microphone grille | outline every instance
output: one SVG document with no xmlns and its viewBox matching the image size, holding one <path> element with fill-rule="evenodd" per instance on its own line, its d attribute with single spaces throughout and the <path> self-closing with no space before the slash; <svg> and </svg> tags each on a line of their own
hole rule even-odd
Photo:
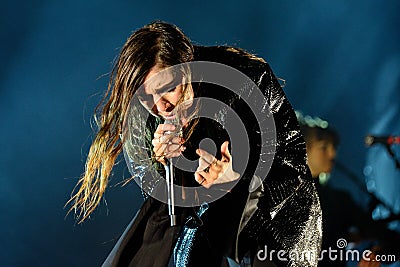
<svg viewBox="0 0 400 267">
<path fill-rule="evenodd" d="M 374 142 L 374 137 L 371 135 L 367 135 L 364 140 L 364 141 L 367 146 L 371 146 Z"/>
</svg>

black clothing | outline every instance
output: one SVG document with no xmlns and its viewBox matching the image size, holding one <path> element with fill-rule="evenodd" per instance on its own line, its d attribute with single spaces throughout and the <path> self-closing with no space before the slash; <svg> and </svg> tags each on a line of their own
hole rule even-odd
<svg viewBox="0 0 400 267">
<path fill-rule="evenodd" d="M 277 266 L 316 266 L 321 240 L 321 212 L 318 197 L 307 166 L 304 140 L 301 135 L 295 114 L 282 89 L 267 63 L 235 48 L 219 47 L 203 47 L 197 46 L 194 61 L 213 61 L 233 67 L 246 75 L 258 86 L 266 100 L 274 120 L 276 131 L 276 140 L 267 140 L 268 144 L 262 144 L 260 131 L 267 131 L 272 129 L 260 129 L 256 118 L 249 107 L 242 99 L 245 94 L 250 94 L 257 89 L 247 84 L 242 85 L 244 94 L 238 95 L 219 86 L 207 84 L 200 84 L 199 92 L 201 97 L 209 97 L 223 102 L 237 113 L 242 121 L 249 137 L 250 149 L 248 164 L 243 175 L 231 191 L 218 200 L 202 206 L 205 211 L 198 207 L 192 208 L 179 208 L 179 223 L 178 227 L 169 227 L 168 212 L 166 205 L 149 196 L 114 248 L 103 266 L 166 266 L 172 262 L 170 256 L 175 257 L 177 266 L 226 266 L 228 258 L 239 263 L 249 251 L 254 255 L 258 247 L 268 246 L 268 251 L 276 251 L 283 250 L 287 253 L 294 251 L 314 251 L 314 258 L 287 258 L 287 261 L 278 261 L 276 254 L 272 255 Z M 215 118 L 222 125 L 218 126 L 201 118 L 191 138 L 193 144 L 185 152 L 189 158 L 197 147 L 196 137 L 202 137 L 205 130 L 213 129 L 210 136 L 219 148 L 224 141 L 229 140 L 223 130 L 230 124 L 230 114 L 222 108 L 215 113 Z M 270 160 L 272 165 L 267 177 L 255 177 L 255 170 L 260 159 L 266 161 Z M 222 184 L 198 191 L 200 195 L 212 194 L 227 185 Z M 249 185 L 258 180 L 262 179 L 262 184 L 249 194 Z M 241 163 L 240 153 L 232 153 L 233 165 Z M 267 154 L 273 154 L 273 150 L 265 152 L 261 149 L 265 145 L 275 148 L 274 158 Z M 190 175 L 184 180 L 193 181 L 193 173 L 182 173 L 181 176 Z M 154 190 L 155 184 L 142 182 L 143 186 Z M 266 104 L 260 100 L 260 105 Z M 190 218 L 195 218 L 195 224 Z"/>
</svg>

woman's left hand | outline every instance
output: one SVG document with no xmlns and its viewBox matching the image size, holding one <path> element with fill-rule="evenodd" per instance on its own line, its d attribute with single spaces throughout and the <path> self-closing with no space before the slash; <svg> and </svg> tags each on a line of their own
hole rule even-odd
<svg viewBox="0 0 400 267">
<path fill-rule="evenodd" d="M 206 151 L 201 149 L 197 149 L 196 152 L 200 157 L 199 161 L 199 165 L 195 174 L 195 180 L 201 185 L 207 188 L 214 184 L 218 184 L 230 182 L 236 180 L 240 177 L 240 174 L 234 171 L 232 167 L 232 157 L 230 153 L 228 148 L 229 142 L 225 141 L 221 146 L 221 160 L 217 160 L 214 156 L 210 154 Z"/>
</svg>

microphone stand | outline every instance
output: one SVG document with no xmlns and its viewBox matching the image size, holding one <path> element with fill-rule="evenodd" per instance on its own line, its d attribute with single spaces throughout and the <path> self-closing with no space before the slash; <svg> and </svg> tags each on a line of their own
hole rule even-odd
<svg viewBox="0 0 400 267">
<path fill-rule="evenodd" d="M 171 160 L 165 159 L 166 163 L 166 165 L 164 166 L 166 173 L 167 194 L 168 196 L 168 211 L 170 218 L 170 226 L 174 226 L 177 225 L 176 220 L 175 207 L 174 186 L 174 177 L 173 164 Z"/>
<path fill-rule="evenodd" d="M 370 213 L 379 205 L 381 205 L 390 212 L 390 214 L 388 218 L 384 219 L 379 219 L 379 221 L 384 222 L 388 222 L 393 221 L 393 219 L 399 218 L 400 214 L 396 214 L 394 210 L 381 200 L 373 193 L 369 192 L 365 185 L 361 183 L 359 178 L 357 174 L 356 174 L 345 165 L 340 162 L 336 161 L 335 164 L 335 168 L 336 168 L 347 176 L 360 190 L 368 195 L 371 199 L 369 204 L 368 207 Z"/>
<path fill-rule="evenodd" d="M 386 147 L 388 153 L 394 161 L 395 163 L 396 168 L 399 169 L 400 169 L 400 163 L 398 159 L 396 158 L 395 154 L 390 145 L 386 145 L 385 147 Z"/>
<path fill-rule="evenodd" d="M 177 217 L 175 213 L 175 206 L 174 185 L 174 170 L 173 166 L 172 159 L 167 159 L 165 158 L 166 165 L 164 166 L 166 173 L 167 194 L 168 196 L 168 210 L 170 218 L 170 226 L 176 226 L 177 224 Z M 164 123 L 167 124 L 172 124 L 176 126 L 179 125 L 175 121 L 169 120 L 165 120 Z M 174 134 L 175 136 L 176 132 L 167 131 L 163 134 L 169 135 Z"/>
</svg>

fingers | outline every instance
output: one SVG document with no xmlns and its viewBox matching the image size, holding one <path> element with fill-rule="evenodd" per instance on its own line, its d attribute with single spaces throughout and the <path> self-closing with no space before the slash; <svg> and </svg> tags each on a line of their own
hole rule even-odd
<svg viewBox="0 0 400 267">
<path fill-rule="evenodd" d="M 223 167 L 215 157 L 206 151 L 201 149 L 197 149 L 196 152 L 200 157 L 199 160 L 199 165 L 195 173 L 195 180 L 201 185 L 207 188 L 210 187 L 213 182 L 219 177 L 221 172 L 223 171 Z"/>
<path fill-rule="evenodd" d="M 210 154 L 206 151 L 201 149 L 197 149 L 196 152 L 200 157 L 199 160 L 199 165 L 197 171 L 202 171 L 208 173 L 216 172 L 220 171 L 221 167 L 218 160 L 212 155 Z"/>
<path fill-rule="evenodd" d="M 207 183 L 207 179 L 200 174 L 201 173 L 195 172 L 195 179 L 197 182 L 198 183 L 203 186 L 205 186 L 209 183 Z"/>
<path fill-rule="evenodd" d="M 194 177 L 195 175 L 195 180 L 196 180 L 198 184 L 206 188 L 209 188 L 212 184 L 214 180 L 215 179 L 210 178 L 208 174 L 207 176 L 206 173 L 202 172 L 195 172 Z"/>
<path fill-rule="evenodd" d="M 154 146 L 161 144 L 168 144 L 170 145 L 175 144 L 179 145 L 183 144 L 183 138 L 174 136 L 162 135 L 164 136 L 156 137 L 152 140 L 153 147 Z"/>
<path fill-rule="evenodd" d="M 196 152 L 200 157 L 201 161 L 205 161 L 208 165 L 217 163 L 216 165 L 218 165 L 218 161 L 216 161 L 216 158 L 212 155 L 210 154 L 206 151 L 201 149 L 197 149 Z M 231 160 L 231 155 L 228 148 L 229 144 L 229 141 L 225 141 L 221 146 L 221 161 L 224 162 L 230 162 Z"/>
<path fill-rule="evenodd" d="M 221 146 L 221 161 L 226 162 L 230 162 L 231 160 L 231 155 L 228 148 L 229 144 L 229 141 L 225 141 Z"/>
<path fill-rule="evenodd" d="M 163 156 L 167 158 L 170 158 L 179 156 L 179 155 L 187 148 L 183 146 L 183 142 L 181 138 L 178 138 L 178 140 L 170 141 L 167 143 L 159 143 L 158 140 L 153 139 L 152 144 L 153 142 L 154 148 L 153 146 L 153 151 L 156 156 Z"/>
<path fill-rule="evenodd" d="M 155 131 L 153 141 L 152 139 L 153 150 L 156 160 L 160 162 L 165 165 L 165 158 L 169 158 L 178 157 L 185 149 L 184 145 L 183 147 L 184 140 L 183 138 L 167 132 L 171 132 L 175 130 L 175 126 L 171 124 L 160 124 Z"/>
<path fill-rule="evenodd" d="M 196 171 L 195 176 L 196 181 L 204 187 L 209 188 L 213 184 L 227 183 L 236 180 L 240 178 L 240 174 L 236 172 L 232 169 L 232 157 L 229 150 L 229 141 L 225 141 L 221 146 L 221 160 L 218 160 L 212 155 L 206 151 L 201 149 L 197 149 L 196 152 L 200 157 L 199 160 L 199 165 Z"/>
<path fill-rule="evenodd" d="M 165 131 L 173 131 L 175 130 L 175 126 L 171 124 L 159 124 L 156 129 L 155 133 L 162 135 L 163 135 Z"/>
<path fill-rule="evenodd" d="M 206 151 L 202 149 L 197 149 L 196 152 L 196 154 L 200 156 L 200 160 L 207 164 L 207 166 L 215 162 L 216 158 L 212 155 L 210 154 Z"/>
</svg>

